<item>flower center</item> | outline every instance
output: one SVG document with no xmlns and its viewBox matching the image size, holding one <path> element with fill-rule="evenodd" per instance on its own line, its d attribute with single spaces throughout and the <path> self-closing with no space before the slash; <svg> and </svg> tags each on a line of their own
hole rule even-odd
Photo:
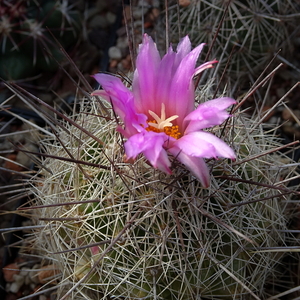
<svg viewBox="0 0 300 300">
<path fill-rule="evenodd" d="M 161 113 L 161 117 L 160 117 L 152 111 L 148 111 L 151 116 L 155 119 L 147 123 L 150 126 L 145 129 L 148 131 L 160 132 L 164 132 L 168 135 L 176 139 L 180 138 L 181 134 L 179 131 L 179 129 L 178 125 L 174 125 L 170 122 L 178 118 L 178 114 L 170 117 L 166 119 L 165 108 L 164 102 L 163 104 L 162 102 Z"/>
</svg>

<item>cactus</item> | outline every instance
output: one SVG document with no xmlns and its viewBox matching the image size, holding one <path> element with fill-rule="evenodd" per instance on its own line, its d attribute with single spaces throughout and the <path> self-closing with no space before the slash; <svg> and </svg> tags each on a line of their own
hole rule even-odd
<svg viewBox="0 0 300 300">
<path fill-rule="evenodd" d="M 64 48 L 67 48 L 78 40 L 79 32 L 80 12 L 69 5 L 67 0 L 58 0 L 56 1 L 2 1 L 0 13 L 0 39 L 1 45 L 0 68 L 0 77 L 12 80 L 24 79 L 37 74 L 42 71 L 55 71 L 58 67 L 55 60 L 62 62 L 63 56 L 58 50 L 51 34 L 61 43 Z"/>
<path fill-rule="evenodd" d="M 264 1 L 224 1 L 216 0 L 212 1 L 192 0 L 188 6 L 181 7 L 178 14 L 176 5 L 170 6 L 169 19 L 170 17 L 170 32 L 172 40 L 178 40 L 178 35 L 188 34 L 196 44 L 204 40 L 211 45 L 216 34 L 217 36 L 210 57 L 218 57 L 223 62 L 222 66 L 224 67 L 230 57 L 230 63 L 227 70 L 233 80 L 242 76 L 251 74 L 255 79 L 258 72 L 261 72 L 274 56 L 277 51 L 281 50 L 280 54 L 288 59 L 293 49 L 292 37 L 300 30 L 296 20 L 299 16 L 299 9 L 298 5 L 289 1 L 272 0 Z M 221 23 L 219 31 L 217 29 Z"/>
<path fill-rule="evenodd" d="M 32 218 L 43 229 L 37 229 L 31 238 L 32 246 L 43 258 L 60 271 L 55 278 L 58 282 L 58 299 L 194 299 L 201 296 L 206 299 L 260 298 L 266 296 L 265 285 L 277 275 L 275 269 L 281 255 L 272 251 L 266 251 L 278 246 L 285 246 L 285 233 L 287 229 L 287 217 L 285 213 L 286 197 L 285 192 L 292 192 L 284 187 L 284 173 L 278 170 L 284 170 L 287 158 L 274 150 L 280 144 L 273 135 L 264 135 L 260 124 L 240 113 L 224 126 L 214 128 L 216 134 L 223 134 L 225 139 L 235 147 L 238 159 L 235 163 L 224 160 L 209 162 L 213 174 L 211 188 L 205 189 L 174 160 L 175 173 L 171 176 L 162 173 L 149 166 L 142 156 L 133 163 L 124 163 L 121 135 L 115 130 L 116 124 L 113 114 L 107 114 L 110 109 L 106 103 L 91 97 L 82 101 L 80 110 L 58 128 L 56 135 L 45 136 L 41 142 L 46 158 L 42 160 L 43 169 L 32 179 L 32 190 L 35 198 L 31 204 Z"/>
<path fill-rule="evenodd" d="M 57 126 L 51 126 L 55 133 L 50 132 L 42 137 L 40 143 L 42 149 L 41 168 L 31 180 L 33 198 L 30 203 L 31 218 L 37 226 L 26 242 L 47 265 L 56 270 L 44 285 L 44 290 L 52 289 L 51 284 L 57 284 L 57 299 L 160 299 L 164 300 L 215 299 L 261 299 L 274 294 L 277 290 L 268 290 L 267 286 L 280 275 L 276 268 L 283 254 L 274 250 L 279 246 L 287 250 L 289 211 L 286 206 L 294 190 L 285 186 L 294 175 L 293 161 L 277 150 L 283 147 L 274 133 L 265 134 L 260 119 L 248 118 L 237 110 L 234 117 L 222 125 L 212 129 L 216 135 L 221 137 L 235 149 L 237 156 L 236 162 L 224 160 L 207 160 L 212 176 L 210 189 L 206 189 L 174 158 L 172 162 L 173 175 L 166 175 L 150 166 L 142 155 L 133 162 L 125 162 L 122 136 L 115 130 L 119 122 L 108 103 L 100 98 L 88 96 L 80 102 L 80 108 L 72 116 L 67 117 L 56 111 L 62 119 L 60 123 L 54 121 Z M 212 83 L 197 90 L 198 103 L 211 99 Z M 28 96 L 12 87 L 25 102 L 29 101 Z M 41 100 L 34 98 L 44 105 Z"/>
</svg>

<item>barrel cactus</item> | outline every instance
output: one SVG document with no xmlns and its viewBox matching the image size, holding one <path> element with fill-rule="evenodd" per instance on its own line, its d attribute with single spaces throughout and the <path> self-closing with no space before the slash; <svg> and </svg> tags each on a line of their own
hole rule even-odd
<svg viewBox="0 0 300 300">
<path fill-rule="evenodd" d="M 91 98 L 82 102 L 80 111 L 71 117 L 80 127 L 65 123 L 63 129 L 58 129 L 56 138 L 46 136 L 41 142 L 45 153 L 51 156 L 43 160 L 44 167 L 32 181 L 35 202 L 32 217 L 41 228 L 34 233 L 34 246 L 43 258 L 52 262 L 60 272 L 57 276 L 59 299 L 105 299 L 114 297 L 120 299 L 194 299 L 201 296 L 206 299 L 228 299 L 246 297 L 257 299 L 265 294 L 265 285 L 276 275 L 274 269 L 280 254 L 262 250 L 284 245 L 287 226 L 283 197 L 276 187 L 281 179 L 277 170 L 285 166 L 280 154 L 264 154 L 263 159 L 254 157 L 271 150 L 277 144 L 272 137 L 261 136 L 261 127 L 242 115 L 235 117 L 235 121 L 216 129 L 218 133 L 225 129 L 226 137 L 234 143 L 237 153 L 237 162 L 219 161 L 210 161 L 209 166 L 213 171 L 210 189 L 204 189 L 196 179 L 178 165 L 173 175 L 165 175 L 149 166 L 143 157 L 139 157 L 133 164 L 124 162 L 122 142 L 120 135 L 115 129 L 115 121 L 104 118 L 96 98 Z"/>
<path fill-rule="evenodd" d="M 28 244 L 54 272 L 43 280 L 45 290 L 55 284 L 58 299 L 158 299 L 166 300 L 214 299 L 261 299 L 275 292 L 266 287 L 278 275 L 275 269 L 282 254 L 271 250 L 286 246 L 286 236 L 288 232 L 287 201 L 293 191 L 285 185 L 293 171 L 291 161 L 277 150 L 282 146 L 274 134 L 263 134 L 263 126 L 259 120 L 248 118 L 236 108 L 231 118 L 226 110 L 235 101 L 224 96 L 211 101 L 211 82 L 194 91 L 193 76 L 216 62 L 209 62 L 194 68 L 201 47 L 191 50 L 187 36 L 179 45 L 176 53 L 171 49 L 161 61 L 157 55 L 155 45 L 146 35 L 137 60 L 137 68 L 132 80 L 123 78 L 130 88 L 126 89 L 121 80 L 109 75 L 94 77 L 102 83 L 104 89 L 86 95 L 69 117 L 51 108 L 62 120 L 54 120 L 55 124 L 49 132 L 45 131 L 40 141 L 41 151 L 41 168 L 31 180 L 33 198 L 30 203 L 31 218 L 37 226 L 28 239 Z M 206 159 L 201 166 L 207 169 L 209 174 L 201 177 L 201 170 L 193 170 L 190 164 L 186 164 L 189 150 L 184 148 L 177 154 L 174 149 L 180 139 L 202 127 L 211 128 L 199 136 L 209 137 L 224 149 L 214 149 L 213 143 L 208 143 L 211 153 L 224 153 L 225 159 Z M 149 93 L 141 94 L 142 89 L 156 89 L 162 82 L 176 91 L 187 100 L 196 105 L 183 121 L 190 121 L 192 128 L 188 127 L 179 135 L 181 123 L 174 123 L 182 111 L 177 110 L 178 114 L 164 115 L 171 104 L 175 105 L 181 98 L 164 87 L 164 103 L 152 109 L 136 112 L 133 101 L 139 100 L 140 108 Z M 144 150 L 153 144 L 148 144 L 139 152 L 129 147 L 128 141 L 142 133 L 142 138 L 148 135 L 166 137 L 169 144 L 154 150 L 168 150 L 167 159 L 157 164 Z M 23 100 L 30 103 L 29 94 L 10 86 Z M 187 76 L 191 76 L 180 94 L 178 88 Z M 156 120 L 145 124 L 145 117 L 147 113 Z M 161 76 L 165 81 L 150 81 L 156 76 Z M 194 115 L 200 112 L 203 119 L 197 121 Z M 51 115 L 45 112 L 45 119 L 51 119 Z M 131 150 L 141 154 L 130 156 Z M 196 147 L 205 148 L 205 141 Z M 40 104 L 50 107 L 34 96 Z M 183 160 L 181 155 L 185 150 L 187 154 Z M 223 107 L 212 107 L 216 102 Z M 184 70 L 186 75 L 183 79 L 180 75 Z M 126 124 L 128 115 L 132 122 Z M 153 93 L 150 100 L 157 95 Z"/>
<path fill-rule="evenodd" d="M 285 168 L 287 158 L 281 154 L 272 152 L 279 144 L 273 136 L 262 135 L 262 125 L 238 113 L 224 125 L 212 128 L 215 134 L 220 135 L 234 146 L 237 157 L 236 163 L 226 160 L 211 160 L 207 163 L 212 173 L 210 188 L 204 188 L 196 178 L 173 158 L 173 175 L 168 175 L 154 169 L 142 155 L 133 162 L 124 162 L 123 140 L 116 128 L 115 117 L 106 101 L 91 97 L 82 101 L 78 112 L 70 117 L 70 122 L 62 122 L 55 135 L 45 136 L 41 141 L 44 157 L 42 161 L 43 168 L 32 180 L 32 190 L 35 197 L 31 204 L 32 218 L 38 226 L 32 237 L 32 246 L 47 261 L 59 271 L 46 283 L 58 282 L 58 299 L 196 299 L 200 297 L 205 299 L 260 298 L 268 293 L 265 286 L 277 275 L 275 269 L 281 254 L 268 250 L 280 246 L 285 246 L 285 233 L 287 229 L 287 219 L 285 215 L 285 192 L 290 192 L 281 182 L 286 174 L 280 171 Z"/>
</svg>

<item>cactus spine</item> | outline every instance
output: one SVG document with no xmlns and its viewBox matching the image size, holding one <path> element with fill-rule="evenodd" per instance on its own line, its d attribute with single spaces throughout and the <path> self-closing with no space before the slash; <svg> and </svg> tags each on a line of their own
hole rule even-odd
<svg viewBox="0 0 300 300">
<path fill-rule="evenodd" d="M 116 123 L 113 116 L 101 110 L 97 99 L 91 98 L 82 102 L 80 111 L 71 118 L 78 126 L 65 123 L 62 129 L 57 129 L 57 138 L 44 138 L 42 144 L 45 152 L 61 159 L 47 158 L 42 162 L 44 167 L 32 181 L 36 202 L 32 217 L 44 229 L 36 231 L 33 240 L 42 257 L 51 261 L 59 271 L 58 299 L 105 299 L 112 297 L 124 299 L 193 299 L 200 297 L 207 299 L 228 299 L 244 297 L 258 299 L 266 295 L 265 285 L 276 275 L 275 267 L 280 257 L 278 253 L 263 250 L 285 245 L 285 232 L 287 228 L 287 220 L 284 214 L 286 197 L 277 188 L 282 180 L 280 171 L 285 166 L 283 154 L 268 154 L 279 144 L 273 136 L 264 136 L 261 126 L 240 114 L 227 124 L 225 128 L 213 128 L 219 133 L 223 132 L 227 141 L 233 143 L 239 159 L 234 163 L 224 160 L 210 162 L 213 172 L 211 188 L 205 189 L 174 160 L 175 173 L 171 177 L 155 170 L 141 157 L 132 164 L 124 162 L 121 136 L 115 131 Z"/>
<path fill-rule="evenodd" d="M 261 72 L 279 50 L 281 50 L 280 54 L 288 59 L 293 49 L 292 37 L 299 31 L 296 20 L 299 16 L 299 7 L 290 1 L 273 0 L 265 1 L 224 1 L 216 0 L 210 1 L 196 0 L 192 0 L 189 5 L 180 8 L 178 13 L 176 5 L 170 5 L 170 33 L 173 40 L 178 40 L 178 34 L 181 36 L 188 34 L 195 45 L 205 41 L 211 46 L 215 35 L 217 35 L 210 57 L 217 57 L 223 62 L 222 66 L 224 67 L 230 57 L 230 64 L 226 67 L 230 77 L 235 79 L 250 74 L 256 78 L 257 72 Z"/>
</svg>

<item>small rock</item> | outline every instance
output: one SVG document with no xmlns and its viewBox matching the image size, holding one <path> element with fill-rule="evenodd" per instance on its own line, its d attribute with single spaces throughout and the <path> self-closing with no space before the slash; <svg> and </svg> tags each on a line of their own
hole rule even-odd
<svg viewBox="0 0 300 300">
<path fill-rule="evenodd" d="M 145 29 L 152 28 L 154 26 L 153 22 L 146 22 L 145 21 L 144 26 Z"/>
<path fill-rule="evenodd" d="M 26 123 L 22 124 L 21 129 L 25 131 L 28 130 L 28 131 L 29 132 L 25 133 L 26 137 L 25 139 L 26 143 L 38 143 L 40 140 L 40 135 L 39 131 L 35 126 L 35 122 L 33 119 L 29 119 L 30 123 Z M 45 101 L 44 98 L 43 99 L 42 97 L 43 101 Z"/>
<path fill-rule="evenodd" d="M 95 15 L 94 18 L 93 16 L 89 22 L 89 26 L 92 28 L 103 28 L 103 29 L 108 27 L 109 26 L 109 22 L 105 16 L 103 15 Z"/>
<path fill-rule="evenodd" d="M 93 7 L 86 9 L 85 14 L 85 16 L 87 20 L 91 19 L 91 18 L 99 13 L 99 11 L 96 7 Z"/>
<path fill-rule="evenodd" d="M 293 112 L 295 116 L 299 121 L 300 119 L 300 110 L 296 109 L 294 110 L 293 111 Z M 297 122 L 296 119 L 295 122 Z"/>
<path fill-rule="evenodd" d="M 142 20 L 137 20 L 134 22 L 134 26 L 137 28 L 142 28 L 143 24 L 144 24 Z"/>
<path fill-rule="evenodd" d="M 39 283 L 38 272 L 39 272 L 38 268 L 39 270 L 40 266 L 41 265 L 37 264 L 33 266 L 32 270 L 30 270 L 29 275 L 31 282 L 33 282 L 35 284 Z"/>
<path fill-rule="evenodd" d="M 19 282 L 12 282 L 10 286 L 9 292 L 10 291 L 12 293 L 16 294 L 19 290 L 21 287 L 23 283 Z"/>
<path fill-rule="evenodd" d="M 37 285 L 35 283 L 31 283 L 29 287 L 30 287 L 31 290 L 35 290 Z"/>
<path fill-rule="evenodd" d="M 14 274 L 13 278 L 14 276 L 14 282 L 22 283 L 20 284 L 22 285 L 23 284 L 25 279 L 24 276 L 23 276 L 19 274 Z"/>
<path fill-rule="evenodd" d="M 17 155 L 16 158 L 16 162 L 17 162 L 21 165 L 26 167 L 30 167 L 31 163 L 33 162 L 30 156 L 30 153 L 29 155 L 21 150 L 20 150 Z M 25 150 L 29 151 L 38 153 L 38 148 L 33 144 L 29 143 L 26 143 L 24 146 L 24 150 Z"/>
<path fill-rule="evenodd" d="M 122 59 L 121 63 L 122 67 L 122 71 L 123 70 L 127 72 L 131 69 L 132 65 L 131 63 L 131 59 L 130 55 L 127 55 L 125 59 Z"/>
<path fill-rule="evenodd" d="M 111 69 L 116 68 L 118 64 L 118 60 L 112 59 L 110 62 L 110 67 Z"/>
<path fill-rule="evenodd" d="M 158 8 L 159 6 L 160 8 L 160 0 L 153 0 L 152 3 L 152 7 Z"/>
<path fill-rule="evenodd" d="M 120 50 L 127 49 L 128 47 L 128 40 L 127 36 L 123 36 L 125 37 L 119 37 L 117 41 L 116 45 Z"/>
<path fill-rule="evenodd" d="M 276 91 L 276 93 L 279 98 L 283 97 L 286 92 L 287 91 L 283 88 L 277 88 Z"/>
<path fill-rule="evenodd" d="M 14 280 L 14 275 L 20 273 L 20 269 L 16 263 L 13 263 L 8 265 L 3 268 L 3 272 L 4 278 L 6 282 L 13 282 Z"/>
<path fill-rule="evenodd" d="M 116 31 L 117 37 L 118 35 L 120 39 L 121 36 L 126 38 L 127 39 L 128 39 L 126 33 L 127 35 L 126 31 L 126 27 L 124 26 L 123 26 L 118 29 Z"/>
<path fill-rule="evenodd" d="M 6 150 L 11 149 L 11 142 L 9 142 L 9 141 L 5 139 L 4 141 L 1 141 L 0 146 L 0 150 Z"/>
<path fill-rule="evenodd" d="M 285 120 L 290 120 L 292 117 L 292 115 L 289 109 L 285 108 L 284 110 L 283 108 L 282 115 L 282 119 Z"/>
<path fill-rule="evenodd" d="M 268 121 L 269 124 L 278 124 L 280 122 L 280 118 L 277 116 L 272 116 Z"/>
<path fill-rule="evenodd" d="M 148 2 L 150 1 L 144 0 L 139 0 L 137 6 L 142 7 L 140 6 L 149 7 L 150 6 Z"/>
<path fill-rule="evenodd" d="M 141 17 L 146 14 L 148 10 L 148 7 L 144 6 L 144 7 L 141 6 L 139 7 L 134 8 L 132 13 L 133 17 L 135 20 L 143 18 Z"/>
<path fill-rule="evenodd" d="M 25 279 L 23 276 L 16 274 L 14 274 L 14 282 L 11 283 L 9 291 L 13 293 L 17 293 L 20 289 L 24 283 Z"/>
<path fill-rule="evenodd" d="M 282 125 L 282 129 L 285 133 L 289 135 L 293 135 L 295 131 L 293 125 L 294 124 L 290 121 L 287 122 Z"/>
<path fill-rule="evenodd" d="M 30 277 L 29 274 L 25 277 L 25 282 L 24 280 L 25 285 L 30 285 L 32 282 Z"/>
<path fill-rule="evenodd" d="M 115 23 L 116 19 L 117 18 L 115 14 L 111 12 L 107 12 L 106 17 L 107 20 L 110 25 Z"/>
<path fill-rule="evenodd" d="M 179 0 L 179 5 L 183 7 L 186 7 L 190 5 L 191 3 L 191 1 L 189 0 Z"/>
<path fill-rule="evenodd" d="M 14 163 L 15 160 L 16 162 L 17 155 L 15 154 L 10 154 L 6 156 L 8 160 L 7 160 L 3 163 L 3 167 L 10 170 L 14 171 L 18 171 L 19 172 L 23 170 L 23 167 L 18 164 Z"/>
<path fill-rule="evenodd" d="M 289 120 L 295 122 L 296 122 L 296 117 L 299 121 L 300 117 L 300 110 L 293 110 L 286 108 L 284 110 L 283 108 L 282 115 L 282 119 L 285 120 Z"/>
<path fill-rule="evenodd" d="M 51 264 L 53 265 L 47 265 L 42 267 L 38 272 L 38 274 L 39 282 L 43 284 L 53 280 L 54 276 L 60 273 L 59 272 L 55 265 Z"/>
<path fill-rule="evenodd" d="M 157 20 L 158 17 L 160 13 L 160 10 L 157 8 L 153 8 L 151 11 L 151 13 L 149 17 L 152 22 L 156 20 Z"/>
<path fill-rule="evenodd" d="M 113 59 L 120 60 L 122 58 L 122 54 L 120 49 L 118 47 L 114 46 L 113 46 L 109 48 L 108 53 L 110 58 Z"/>
<path fill-rule="evenodd" d="M 98 0 L 97 2 L 96 0 L 96 7 L 99 12 L 100 12 L 104 11 L 107 7 L 109 3 L 109 1 Z"/>
</svg>

